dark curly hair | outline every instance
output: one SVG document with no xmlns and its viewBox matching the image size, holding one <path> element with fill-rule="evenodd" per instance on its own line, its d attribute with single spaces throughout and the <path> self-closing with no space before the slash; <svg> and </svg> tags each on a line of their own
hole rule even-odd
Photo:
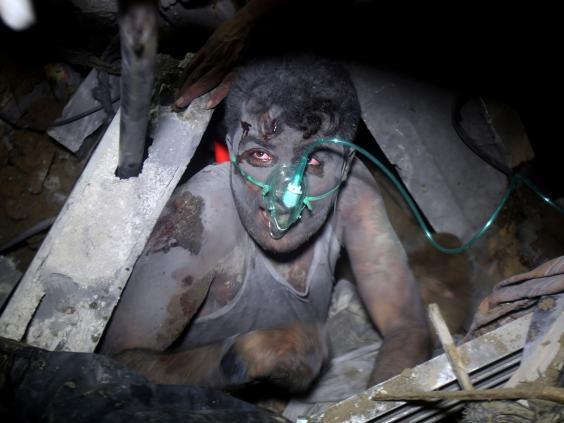
<svg viewBox="0 0 564 423">
<path fill-rule="evenodd" d="M 283 109 L 282 119 L 285 124 L 304 133 L 304 139 L 317 134 L 324 125 L 322 136 L 338 136 L 352 142 L 356 133 L 360 116 L 360 109 L 355 89 L 347 71 L 338 63 L 319 57 L 300 55 L 256 60 L 240 68 L 226 100 L 225 122 L 229 133 L 240 125 L 242 105 L 252 98 L 256 107 L 252 110 L 258 114 L 269 110 L 275 104 Z M 322 122 L 328 118 L 330 122 Z"/>
</svg>

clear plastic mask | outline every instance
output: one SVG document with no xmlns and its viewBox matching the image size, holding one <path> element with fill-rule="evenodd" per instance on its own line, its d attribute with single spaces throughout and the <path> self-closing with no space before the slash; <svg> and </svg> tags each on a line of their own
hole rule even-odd
<svg viewBox="0 0 564 423">
<path fill-rule="evenodd" d="M 262 189 L 262 204 L 268 217 L 270 236 L 274 239 L 279 239 L 301 218 L 304 208 L 312 209 L 311 202 L 325 198 L 332 194 L 339 188 L 340 184 L 323 194 L 315 196 L 308 196 L 307 179 L 303 177 L 307 166 L 309 154 L 304 154 L 295 165 L 280 164 L 273 168 L 264 182 L 256 179 L 244 171 L 237 163 L 234 157 L 231 157 L 231 161 L 245 179 Z"/>
</svg>

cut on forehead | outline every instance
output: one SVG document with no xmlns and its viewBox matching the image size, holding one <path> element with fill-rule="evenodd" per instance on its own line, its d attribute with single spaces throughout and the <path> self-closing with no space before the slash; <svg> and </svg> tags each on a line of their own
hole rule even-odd
<svg viewBox="0 0 564 423">
<path fill-rule="evenodd" d="M 281 125 L 287 125 L 303 132 L 306 138 L 316 135 L 337 135 L 352 141 L 354 137 L 360 116 L 360 112 L 355 90 L 346 70 L 337 63 L 317 57 L 301 55 L 257 60 L 241 68 L 226 100 L 226 126 L 231 136 L 240 127 L 243 115 L 256 114 L 255 119 L 262 115 L 274 120 Z M 329 130 L 329 133 L 321 133 L 322 130 Z"/>
<path fill-rule="evenodd" d="M 263 140 L 267 141 L 277 135 L 283 130 L 282 125 L 283 119 L 283 110 L 279 107 L 275 105 L 271 106 L 268 110 L 265 110 L 252 99 L 251 99 L 243 105 L 240 120 L 241 128 L 243 131 L 243 136 L 250 134 Z"/>
</svg>

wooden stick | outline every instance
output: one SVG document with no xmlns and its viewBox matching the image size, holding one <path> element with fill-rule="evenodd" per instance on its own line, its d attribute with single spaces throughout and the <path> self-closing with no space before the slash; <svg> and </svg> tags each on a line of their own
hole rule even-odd
<svg viewBox="0 0 564 423">
<path fill-rule="evenodd" d="M 444 391 L 433 391 L 429 392 L 423 391 L 414 391 L 403 393 L 375 393 L 369 398 L 374 401 L 423 401 L 446 400 L 480 401 L 503 400 L 535 399 L 551 401 L 564 404 L 564 388 L 558 388 L 546 386 L 490 389 L 480 390 Z"/>
<path fill-rule="evenodd" d="M 428 306 L 428 312 L 430 320 L 441 343 L 460 385 L 465 390 L 473 390 L 474 388 L 466 372 L 460 355 L 448 328 L 444 320 L 437 304 L 433 303 Z"/>
</svg>

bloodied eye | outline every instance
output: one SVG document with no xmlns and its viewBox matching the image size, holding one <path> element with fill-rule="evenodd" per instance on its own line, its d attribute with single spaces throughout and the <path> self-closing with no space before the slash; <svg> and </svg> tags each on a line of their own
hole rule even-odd
<svg viewBox="0 0 564 423">
<path fill-rule="evenodd" d="M 253 149 L 243 153 L 241 158 L 250 164 L 254 166 L 263 167 L 271 165 L 273 161 L 273 157 L 269 153 L 264 150 L 258 149 Z"/>
<path fill-rule="evenodd" d="M 308 162 L 307 171 L 308 172 L 314 175 L 321 176 L 323 176 L 323 162 L 319 160 L 313 156 L 311 156 Z"/>
<path fill-rule="evenodd" d="M 310 159 L 308 163 L 308 166 L 320 166 L 321 164 L 321 162 L 317 159 L 314 157 L 310 157 Z"/>
</svg>

